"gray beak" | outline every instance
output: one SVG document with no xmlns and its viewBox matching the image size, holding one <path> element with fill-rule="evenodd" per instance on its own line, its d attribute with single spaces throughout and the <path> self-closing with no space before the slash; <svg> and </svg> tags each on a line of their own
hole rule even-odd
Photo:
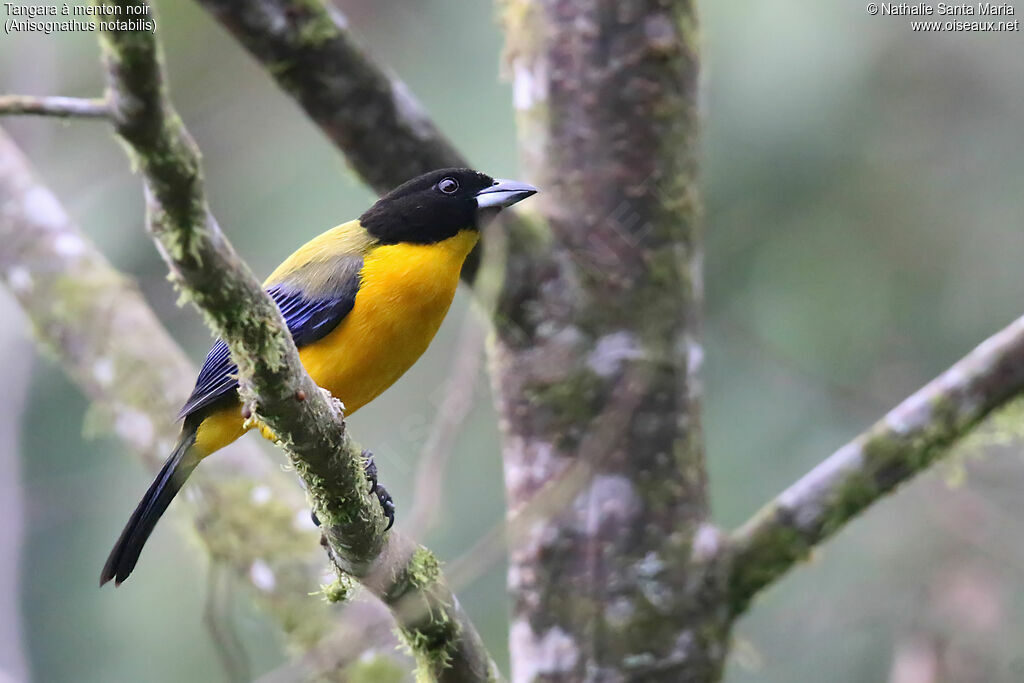
<svg viewBox="0 0 1024 683">
<path fill-rule="evenodd" d="M 537 188 L 529 184 L 513 180 L 501 179 L 496 179 L 494 184 L 481 190 L 475 195 L 479 209 L 492 208 L 501 209 L 512 205 L 537 193 Z"/>
</svg>

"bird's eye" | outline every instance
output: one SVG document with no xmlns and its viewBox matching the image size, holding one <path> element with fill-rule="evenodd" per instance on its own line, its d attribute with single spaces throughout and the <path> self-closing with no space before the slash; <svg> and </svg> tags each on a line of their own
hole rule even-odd
<svg viewBox="0 0 1024 683">
<path fill-rule="evenodd" d="M 453 194 L 459 190 L 459 182 L 455 179 L 450 177 L 446 177 L 439 182 L 437 186 L 442 193 L 449 194 Z"/>
</svg>

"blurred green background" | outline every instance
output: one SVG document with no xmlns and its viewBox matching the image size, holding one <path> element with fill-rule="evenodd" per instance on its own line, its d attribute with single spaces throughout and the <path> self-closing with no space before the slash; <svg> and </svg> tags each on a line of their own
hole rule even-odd
<svg viewBox="0 0 1024 683">
<path fill-rule="evenodd" d="M 1021 34 L 912 33 L 907 18 L 868 16 L 862 4 L 783 1 L 763 5 L 732 1 L 702 2 L 705 53 L 703 188 L 707 207 L 705 416 L 715 520 L 734 525 L 827 454 L 1024 309 L 1024 53 Z M 738 628 L 726 679 L 732 682 L 1024 681 L 1024 501 L 1024 469 L 1019 442 L 998 443 L 991 428 L 953 460 L 876 507 L 760 600 Z M 207 569 L 171 523 L 159 528 L 134 578 L 116 592 L 96 590 L 96 577 L 107 551 L 150 478 L 111 438 L 85 438 L 88 405 L 52 362 L 33 351 L 23 318 L 0 293 L 5 418 L 1 420 L 0 679 L 52 681 L 221 681 L 223 676 L 202 621 Z M 373 199 L 315 127 L 213 20 L 187 1 L 156 2 L 175 103 L 204 152 L 211 205 L 236 246 L 261 275 L 313 234 L 359 214 Z M 363 44 L 407 82 L 443 129 L 478 167 L 496 175 L 518 175 L 510 85 L 499 78 L 502 37 L 490 2 L 457 0 L 337 0 Z M 211 341 L 194 310 L 176 307 L 162 264 L 142 231 L 141 186 L 103 123 L 21 119 L 3 121 L 73 216 L 119 268 L 135 276 L 163 321 L 198 363 Z M 468 300 L 462 295 L 429 354 L 393 389 L 351 421 L 361 441 L 372 446 L 404 520 L 425 428 L 433 418 Z M 481 375 L 476 404 L 448 465 L 439 524 L 423 540 L 450 562 L 504 518 L 494 413 Z M 94 35 L 0 36 L 0 92 L 94 96 L 103 88 Z M 504 566 L 483 561 L 475 576 L 456 589 L 499 661 L 507 662 Z M 232 617 L 258 675 L 285 661 L 271 630 L 243 601 Z"/>
</svg>

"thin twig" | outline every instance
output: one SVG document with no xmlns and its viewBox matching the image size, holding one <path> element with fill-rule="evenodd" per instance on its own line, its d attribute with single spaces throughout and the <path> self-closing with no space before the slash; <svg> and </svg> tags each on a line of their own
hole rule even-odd
<svg viewBox="0 0 1024 683">
<path fill-rule="evenodd" d="M 56 96 L 0 95 L 0 115 L 33 115 L 64 118 L 108 119 L 111 114 L 109 105 L 104 98 L 80 98 Z"/>
<path fill-rule="evenodd" d="M 360 452 L 347 433 L 338 403 L 322 393 L 305 371 L 277 308 L 221 231 L 206 202 L 198 150 L 168 99 L 157 41 L 151 32 L 118 30 L 113 25 L 102 32 L 101 43 L 115 128 L 129 149 L 145 181 L 148 227 L 157 240 L 177 287 L 203 312 L 211 329 L 227 342 L 239 372 L 240 394 L 252 413 L 275 434 L 305 482 L 342 582 L 346 573 L 356 577 L 392 609 L 403 633 L 425 670 L 438 681 L 473 681 L 494 679 L 496 669 L 474 628 L 443 581 L 436 558 L 424 548 L 385 530 L 385 521 L 377 499 L 369 493 Z M 152 8 L 141 0 L 99 0 L 99 4 L 130 15 L 150 15 Z"/>
<path fill-rule="evenodd" d="M 966 434 L 989 413 L 1024 392 L 1024 316 L 990 338 L 932 382 L 902 402 L 863 434 L 844 446 L 759 511 L 730 537 L 734 554 L 729 583 L 729 601 L 733 614 L 743 613 L 754 596 L 810 554 L 811 549 L 834 534 L 859 513 L 948 453 L 950 445 Z"/>
</svg>

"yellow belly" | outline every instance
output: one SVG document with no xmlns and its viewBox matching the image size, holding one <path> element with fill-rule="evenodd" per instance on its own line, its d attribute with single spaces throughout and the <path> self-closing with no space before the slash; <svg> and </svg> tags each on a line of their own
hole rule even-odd
<svg viewBox="0 0 1024 683">
<path fill-rule="evenodd" d="M 303 364 L 314 381 L 344 403 L 346 415 L 350 415 L 379 395 L 401 377 L 425 351 L 439 328 L 452 302 L 464 260 L 477 241 L 478 232 L 468 230 L 434 245 L 399 244 L 376 247 L 365 257 L 361 275 L 361 284 L 351 311 L 335 329 L 323 338 L 300 349 L 299 354 Z M 196 434 L 196 448 L 205 456 L 235 440 L 245 432 L 239 406 L 235 404 L 211 415 L 202 422 Z"/>
</svg>

